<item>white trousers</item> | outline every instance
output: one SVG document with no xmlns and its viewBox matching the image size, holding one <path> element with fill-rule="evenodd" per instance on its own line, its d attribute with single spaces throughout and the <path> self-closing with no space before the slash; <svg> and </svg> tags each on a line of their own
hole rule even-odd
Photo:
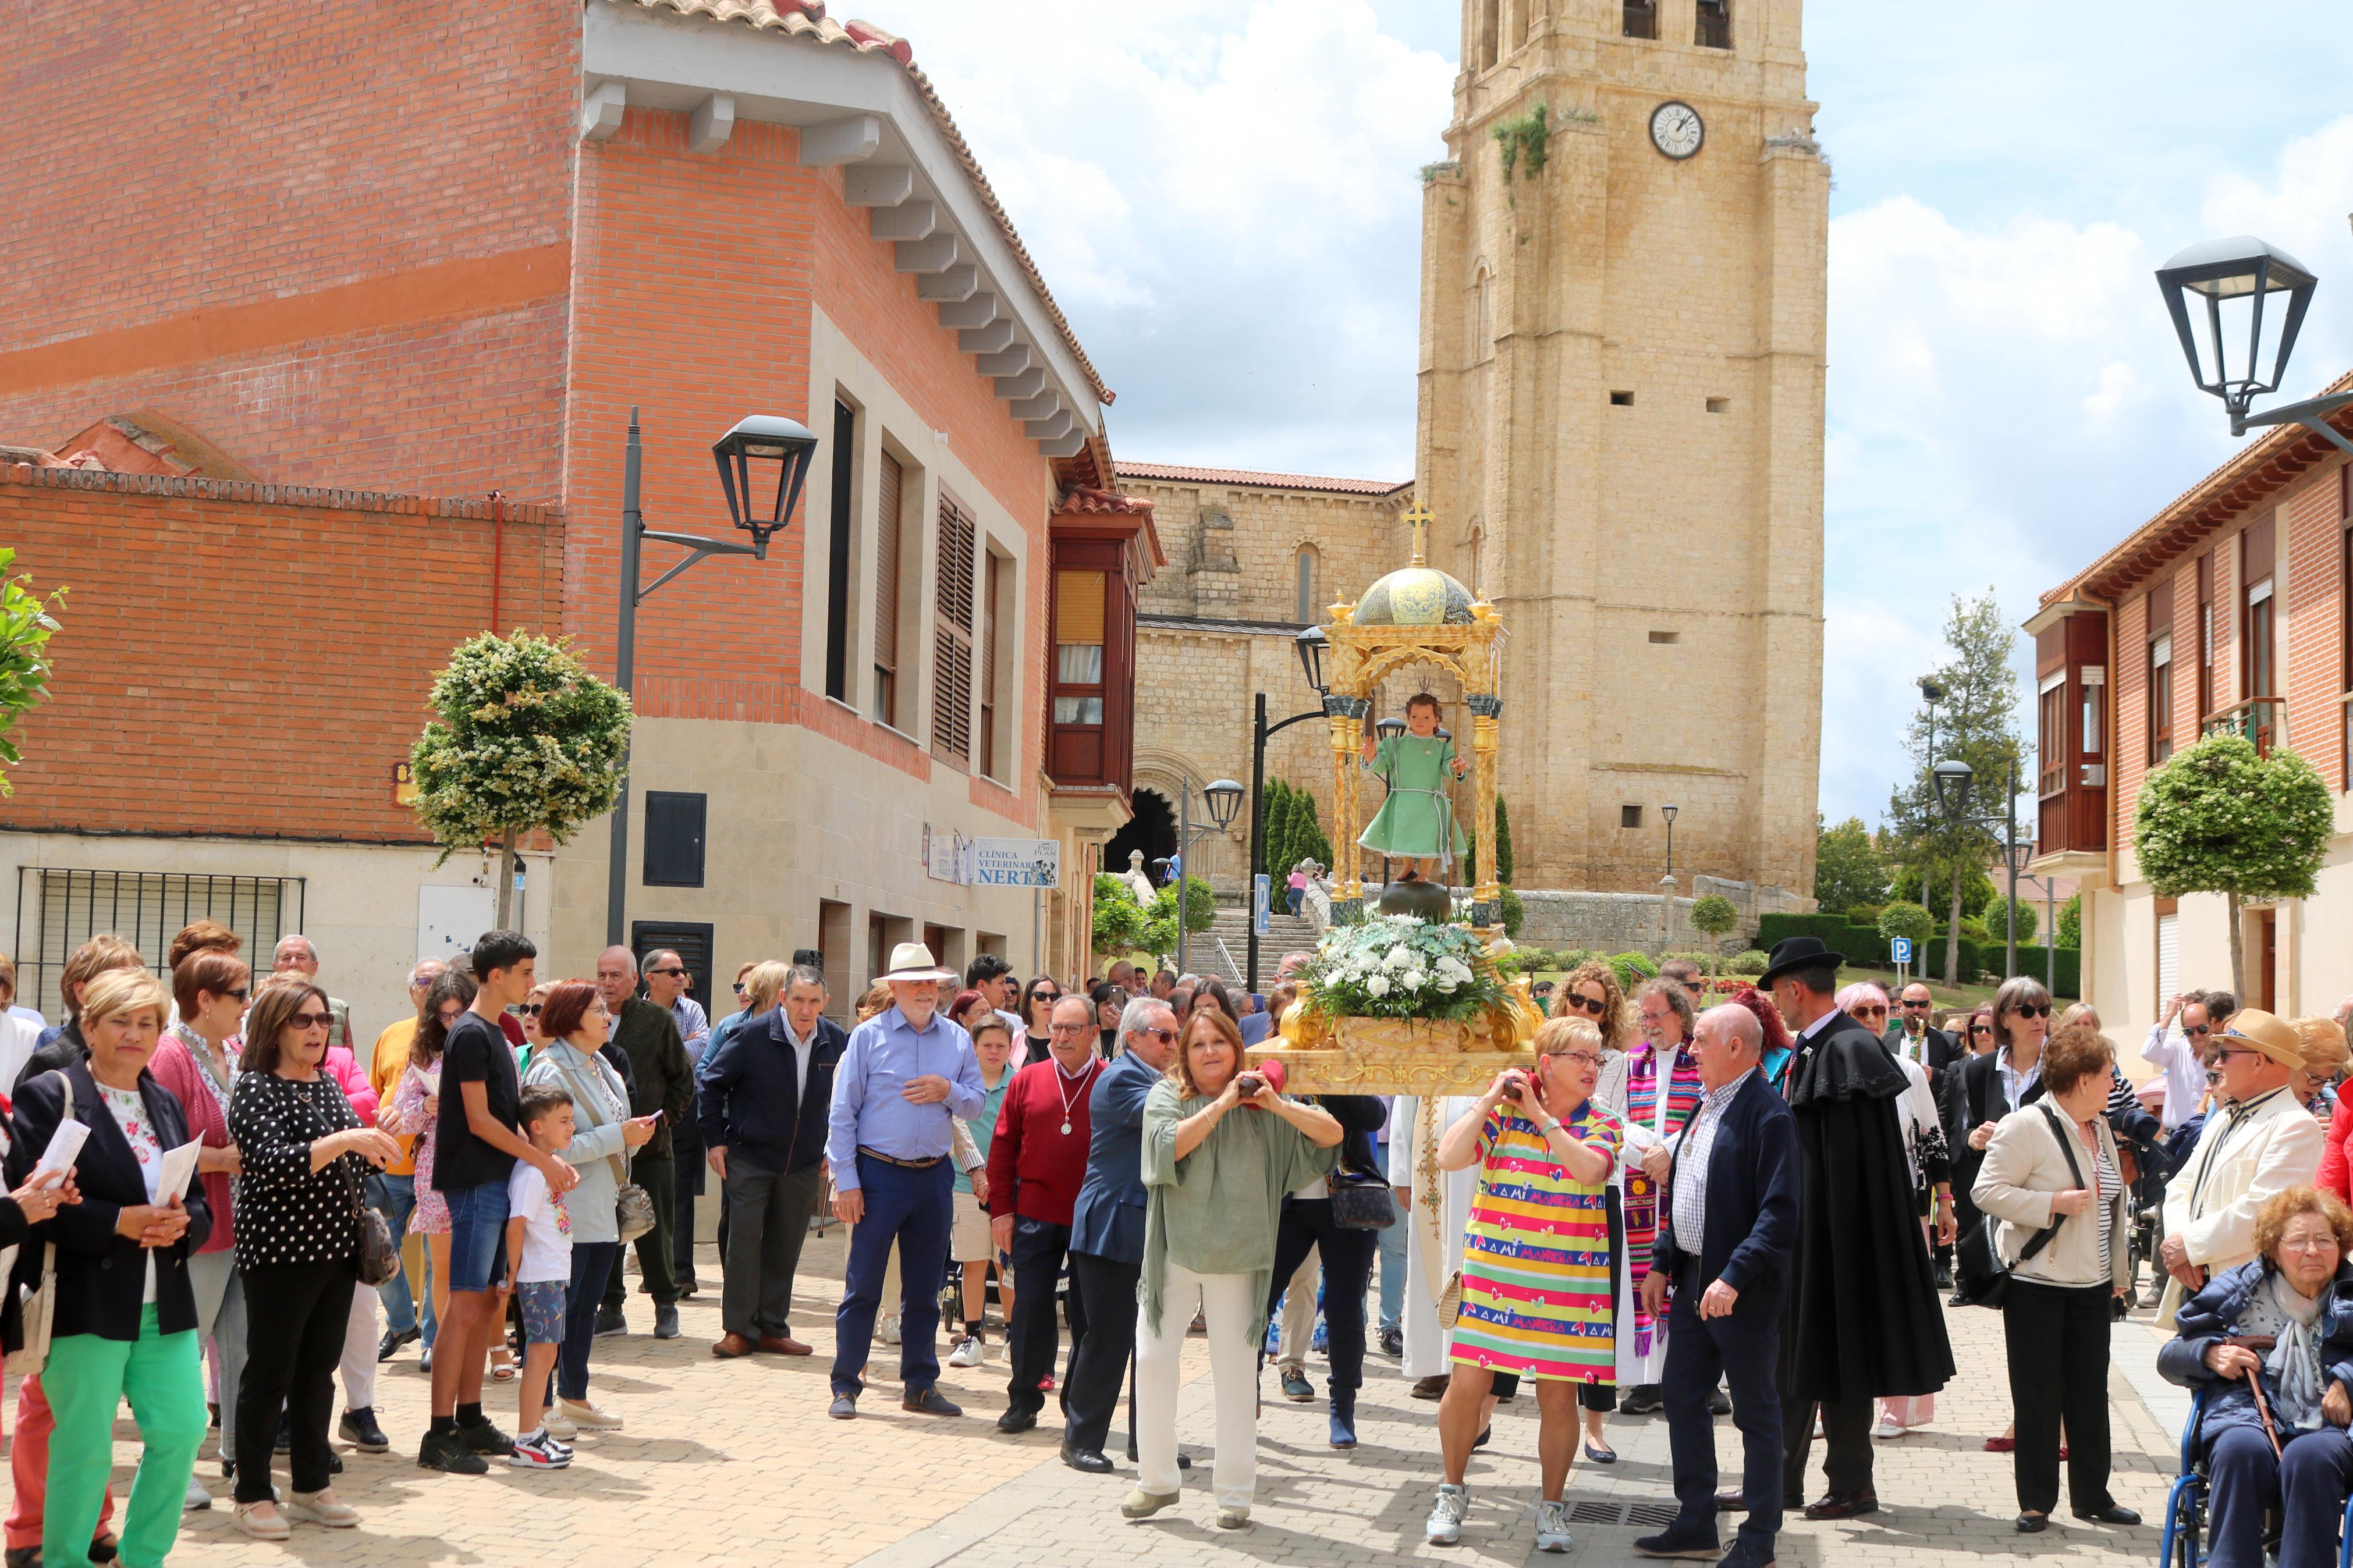
<svg viewBox="0 0 2353 1568">
<path fill-rule="evenodd" d="M 340 1368 L 346 1398 L 346 1409 L 374 1408 L 379 1334 L 377 1319 L 378 1291 L 362 1286 L 353 1290 Z M 493 1331 L 503 1335 L 503 1322 Z"/>
<path fill-rule="evenodd" d="M 1204 1316 L 1210 1355 L 1216 1411 L 1213 1491 L 1219 1507 L 1249 1507 L 1254 1491 L 1259 1346 L 1250 1343 L 1249 1333 L 1259 1310 L 1251 1275 L 1198 1275 L 1172 1261 L 1166 1263 L 1161 1328 L 1154 1331 L 1140 1304 L 1137 1331 L 1135 1412 L 1140 1489 L 1168 1496 L 1181 1489 L 1175 1423 L 1182 1348 L 1197 1307 Z"/>
<path fill-rule="evenodd" d="M 1319 1251 L 1312 1247 L 1288 1284 L 1281 1312 L 1277 1363 L 1282 1372 L 1303 1372 L 1316 1311 L 1316 1296 L 1320 1274 Z"/>
</svg>

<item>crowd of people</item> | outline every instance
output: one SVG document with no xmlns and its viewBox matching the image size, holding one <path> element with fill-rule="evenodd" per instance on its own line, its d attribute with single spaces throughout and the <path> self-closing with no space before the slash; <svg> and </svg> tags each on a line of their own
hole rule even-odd
<svg viewBox="0 0 2353 1568">
<path fill-rule="evenodd" d="M 1071 990 L 985 954 L 960 976 L 903 943 L 839 1023 L 818 955 L 744 965 L 714 1025 L 677 953 L 607 950 L 590 978 L 542 982 L 525 937 L 488 931 L 458 965 L 417 964 L 406 1016 L 355 1050 L 349 1008 L 321 986 L 316 947 L 289 936 L 257 977 L 232 931 L 206 921 L 179 932 L 158 968 L 119 937 L 94 937 L 61 970 L 62 1023 L 9 1015 L 8 1157 L 0 1241 L 17 1255 L 0 1339 L 20 1363 L 6 1565 L 163 1562 L 185 1510 L 214 1501 L 196 1468 L 210 1429 L 240 1531 L 264 1542 L 358 1522 L 333 1488 L 344 1445 L 384 1453 L 375 1369 L 416 1344 L 432 1394 L 417 1463 L 449 1473 L 565 1468 L 580 1433 L 622 1426 L 590 1393 L 595 1342 L 628 1331 L 625 1247 L 664 1340 L 694 1292 L 693 1199 L 716 1184 L 723 1274 L 717 1359 L 814 1353 L 793 1331 L 797 1278 L 812 1220 L 850 1226 L 828 1384 L 832 1416 L 856 1418 L 878 1339 L 895 1349 L 901 1408 L 953 1419 L 940 1372 L 987 1365 L 990 1281 L 1002 1313 L 1006 1434 L 1035 1428 L 1055 1398 L 1064 1464 L 1103 1475 L 1124 1389 L 1132 1520 L 1181 1502 L 1176 1400 L 1183 1339 L 1206 1335 L 1213 1402 L 1215 1523 L 1249 1526 L 1266 1363 L 1283 1398 L 1312 1403 L 1306 1342 L 1325 1352 L 1329 1444 L 1352 1450 L 1367 1356 L 1377 1346 L 1438 1409 L 1430 1542 L 1455 1544 L 1472 1520 L 1469 1469 L 1501 1403 L 1531 1383 L 1538 1418 L 1537 1549 L 1569 1550 L 1567 1479 L 1576 1460 L 1611 1465 L 1611 1414 L 1664 1413 L 1677 1510 L 1638 1552 L 1764 1568 L 1788 1510 L 1831 1521 L 1877 1511 L 1873 1448 L 1927 1424 L 1955 1367 L 1937 1294 L 2000 1310 L 2014 1425 L 1985 1446 L 2012 1455 L 2021 1532 L 2046 1530 L 2064 1479 L 2073 1516 L 2114 1528 L 2140 1522 L 2109 1491 L 2108 1324 L 2131 1298 L 2142 1252 L 2163 1275 L 2164 1375 L 2208 1390 L 2200 1439 L 2213 1489 L 2211 1560 L 2255 1568 L 2273 1511 L 2282 1568 L 2318 1568 L 2353 1483 L 2353 1239 L 2342 1019 L 2280 1019 L 2213 992 L 2179 998 L 2142 1047 L 2156 1075 L 2136 1092 L 2093 1016 L 2022 977 L 1939 1028 L 1928 988 L 1838 984 L 1842 958 L 1809 936 L 1783 941 L 1757 981 L 1730 992 L 1679 963 L 1627 994 L 1610 964 L 1585 963 L 1553 986 L 1532 1059 L 1465 1097 L 1286 1095 L 1279 1065 L 1251 1056 L 1297 995 L 1291 954 L 1266 996 L 1124 963 Z M 110 1480 L 114 1413 L 128 1400 L 143 1450 L 116 1533 Z M 1742 1441 L 1740 1485 L 1719 1491 L 1714 1420 L 1728 1415 Z M 514 1431 L 485 1411 L 485 1386 L 513 1384 Z M 1805 1500 L 1816 1436 L 1825 1487 Z"/>
</svg>

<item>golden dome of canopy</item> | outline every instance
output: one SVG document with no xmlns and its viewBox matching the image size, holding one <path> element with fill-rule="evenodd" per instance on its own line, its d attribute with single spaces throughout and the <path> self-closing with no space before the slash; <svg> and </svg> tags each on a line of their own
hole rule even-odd
<svg viewBox="0 0 2353 1568">
<path fill-rule="evenodd" d="M 1430 519 L 1427 510 L 1418 504 L 1405 515 L 1414 532 L 1411 563 L 1379 578 L 1356 605 L 1353 620 L 1358 626 L 1409 626 L 1471 624 L 1473 595 L 1458 579 L 1427 564 L 1427 531 Z"/>
</svg>

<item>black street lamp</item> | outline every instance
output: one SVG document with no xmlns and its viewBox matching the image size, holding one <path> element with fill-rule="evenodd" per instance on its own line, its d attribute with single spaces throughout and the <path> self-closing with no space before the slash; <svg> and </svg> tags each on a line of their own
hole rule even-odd
<svg viewBox="0 0 2353 1568">
<path fill-rule="evenodd" d="M 1272 735 L 1296 723 L 1334 715 L 1334 702 L 1324 672 L 1324 660 L 1330 640 L 1321 626 L 1309 626 L 1296 636 L 1295 645 L 1304 677 L 1317 695 L 1320 706 L 1269 724 L 1266 693 L 1255 693 L 1252 751 L 1252 775 L 1249 794 L 1250 818 L 1249 861 L 1246 878 L 1247 942 L 1246 991 L 1257 992 L 1261 950 L 1258 913 L 1258 879 L 1265 873 L 1264 769 L 1267 743 Z M 1403 723 L 1385 719 L 1380 724 L 1397 723 L 1400 731 Z M 1271 885 L 1267 895 L 1271 908 L 1272 897 Z"/>
<path fill-rule="evenodd" d="M 1950 825 L 2002 829 L 2008 888 L 2006 915 L 2007 937 L 2004 978 L 2016 973 L 2018 941 L 2015 913 L 2020 873 L 2017 834 L 2017 765 L 2014 758 L 2009 765 L 2009 785 L 2002 816 L 1969 816 L 1968 813 L 1975 770 L 1965 761 L 1949 759 L 1937 763 L 1931 772 L 1936 795 Z M 2055 955 L 2046 962 L 2055 976 Z"/>
<path fill-rule="evenodd" d="M 2327 423 L 2326 416 L 2353 403 L 2353 392 L 2297 402 L 2259 415 L 2250 412 L 2254 398 L 2275 392 L 2282 384 L 2293 348 L 2317 284 L 2316 275 L 2284 250 L 2254 236 L 2242 236 L 2196 244 L 2175 255 L 2156 274 L 2196 385 L 2223 401 L 2234 437 L 2259 425 L 2298 424 L 2353 454 L 2353 444 Z M 2271 363 L 2264 366 L 2264 320 L 2274 296 L 2282 296 Z M 2203 323 L 2192 322 L 2192 297 L 2203 304 Z"/>
<path fill-rule="evenodd" d="M 1229 830 L 1239 813 L 1244 792 L 1240 784 L 1231 780 L 1218 780 L 1203 787 L 1203 793 L 1215 826 L 1220 831 Z"/>
<path fill-rule="evenodd" d="M 640 503 L 641 442 L 638 411 L 633 406 L 626 441 L 621 551 L 621 573 L 616 658 L 616 685 L 626 694 L 633 689 L 636 611 L 643 598 L 709 555 L 739 555 L 765 561 L 771 536 L 787 527 L 818 440 L 799 422 L 775 416 L 754 416 L 742 420 L 712 448 L 733 526 L 752 536 L 749 543 L 645 528 Z M 625 750 L 623 777 L 612 820 L 607 905 L 607 944 L 623 945 L 626 936 L 629 784 Z M 648 585 L 640 587 L 640 546 L 644 539 L 683 546 L 691 552 Z M 772 473 L 776 482 L 773 495 L 763 503 Z"/>
<path fill-rule="evenodd" d="M 1674 804 L 1663 804 L 1661 808 L 1667 828 L 1666 855 L 1666 876 L 1672 879 L 1673 873 L 1673 826 L 1680 807 Z"/>
<path fill-rule="evenodd" d="M 1926 754 L 1933 757 L 1936 751 L 1935 730 L 1935 708 L 1947 696 L 1947 688 L 1932 675 L 1917 679 L 1916 684 L 1923 697 L 1926 710 Z M 1921 869 L 1922 905 L 1924 911 L 1933 915 L 1928 878 L 1925 864 Z"/>
</svg>

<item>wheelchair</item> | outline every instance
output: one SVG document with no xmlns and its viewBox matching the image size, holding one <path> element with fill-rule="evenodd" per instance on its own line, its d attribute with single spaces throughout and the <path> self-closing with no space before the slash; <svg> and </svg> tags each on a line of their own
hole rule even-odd
<svg viewBox="0 0 2353 1568">
<path fill-rule="evenodd" d="M 2204 1557 L 2204 1537 L 2207 1526 L 2209 1481 L 2199 1439 L 2209 1391 L 2201 1388 L 2193 1390 L 2193 1405 L 2180 1439 L 2179 1473 L 2168 1491 L 2160 1543 L 2161 1568 L 2198 1568 Z M 2353 1568 L 2353 1499 L 2349 1497 L 2339 1531 L 2338 1568 Z M 2276 1503 L 2266 1513 L 2263 1540 L 2266 1563 L 2275 1563 L 2282 1521 Z"/>
</svg>

